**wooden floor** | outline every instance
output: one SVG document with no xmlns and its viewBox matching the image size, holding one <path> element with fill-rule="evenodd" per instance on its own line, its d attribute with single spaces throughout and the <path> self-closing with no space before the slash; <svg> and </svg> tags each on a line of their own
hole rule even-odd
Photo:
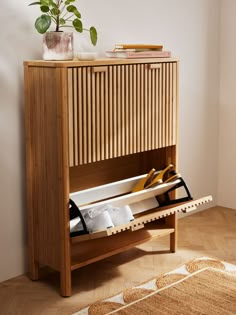
<svg viewBox="0 0 236 315">
<path fill-rule="evenodd" d="M 73 296 L 69 298 L 61 298 L 58 292 L 59 284 L 59 275 L 55 273 L 46 276 L 40 281 L 33 282 L 24 275 L 4 282 L 0 284 L 0 314 L 3 315 L 39 315 L 70 314 L 89 304 L 106 297 L 111 296 L 121 291 L 125 288 L 137 285 L 142 282 L 173 269 L 196 257 L 207 256 L 218 258 L 236 264 L 236 210 L 219 207 L 215 207 L 192 215 L 179 220 L 179 234 L 178 251 L 174 254 L 168 252 L 169 238 L 167 237 L 152 241 L 130 250 L 101 261 L 82 268 L 73 272 Z"/>
</svg>

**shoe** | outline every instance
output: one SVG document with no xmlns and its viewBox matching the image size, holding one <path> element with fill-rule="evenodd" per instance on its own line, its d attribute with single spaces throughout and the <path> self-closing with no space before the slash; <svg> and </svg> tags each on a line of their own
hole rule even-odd
<svg viewBox="0 0 236 315">
<path fill-rule="evenodd" d="M 108 211 L 112 220 L 113 224 L 116 226 L 129 223 L 130 222 L 134 220 L 134 218 L 131 210 L 129 206 L 127 205 L 121 208 L 111 207 L 111 205 Z"/>
<path fill-rule="evenodd" d="M 168 178 L 166 179 L 163 178 L 166 176 L 166 175 L 168 171 L 174 167 L 172 164 L 169 164 L 166 168 L 156 174 L 155 173 L 151 180 L 146 186 L 145 184 L 145 189 L 148 188 L 152 188 L 165 182 L 167 182 Z"/>
<path fill-rule="evenodd" d="M 170 164 L 163 170 L 155 172 L 157 171 L 154 168 L 143 178 L 139 180 L 132 190 L 132 192 L 137 192 L 143 190 L 143 189 L 152 188 L 165 182 L 165 183 L 170 181 L 174 179 L 168 178 L 167 177 L 169 173 L 168 173 L 174 166 L 171 164 Z"/>
<path fill-rule="evenodd" d="M 181 175 L 180 174 L 175 172 L 176 171 L 172 171 L 169 173 L 170 177 L 165 180 L 164 183 L 168 183 L 177 179 L 180 179 L 181 177 Z"/>
<path fill-rule="evenodd" d="M 141 190 L 145 189 L 145 185 L 150 182 L 155 172 L 155 169 L 154 168 L 146 175 L 147 176 L 139 180 L 137 184 L 136 184 L 132 190 L 132 192 L 137 192 Z"/>
<path fill-rule="evenodd" d="M 109 212 L 106 210 L 98 211 L 98 209 L 94 208 L 96 209 L 90 209 L 84 216 L 85 221 L 88 229 L 91 234 L 100 230 L 106 230 L 106 229 L 114 227 L 114 225 L 110 216 Z"/>
</svg>

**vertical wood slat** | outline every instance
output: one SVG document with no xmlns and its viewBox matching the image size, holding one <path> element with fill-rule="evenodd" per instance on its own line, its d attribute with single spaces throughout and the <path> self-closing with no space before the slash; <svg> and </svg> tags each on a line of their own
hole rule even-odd
<svg viewBox="0 0 236 315">
<path fill-rule="evenodd" d="M 147 151 L 148 149 L 148 123 L 149 125 L 148 118 L 148 83 L 148 69 L 145 65 L 144 74 L 144 150 Z"/>
<path fill-rule="evenodd" d="M 126 129 L 125 136 L 125 154 L 128 155 L 129 153 L 129 131 L 130 133 L 129 126 L 129 97 L 128 93 L 129 89 L 129 79 L 128 72 L 129 66 L 126 65 L 125 68 L 125 131 Z"/>
<path fill-rule="evenodd" d="M 150 81 L 151 87 L 151 149 L 155 149 L 156 135 L 156 113 L 155 109 L 157 105 L 155 99 L 156 101 L 156 97 L 155 80 L 155 72 L 153 69 L 151 72 L 151 83 Z"/>
<path fill-rule="evenodd" d="M 152 96 L 152 84 L 151 79 L 152 71 L 151 69 L 147 69 L 148 73 L 147 74 L 147 111 L 147 118 L 146 122 L 147 126 L 147 150 L 151 150 L 152 149 L 151 145 L 152 133 L 152 112 L 151 108 Z"/>
<path fill-rule="evenodd" d="M 73 166 L 75 164 L 74 161 L 74 119 L 73 106 L 74 102 L 73 97 L 73 74 L 72 69 L 68 69 L 68 113 L 69 131 L 69 166 Z"/>
<path fill-rule="evenodd" d="M 133 153 L 136 153 L 137 151 L 137 97 L 136 99 L 137 94 L 136 89 L 137 91 L 137 65 L 133 65 L 133 89 L 132 93 L 133 105 L 133 118 L 134 116 L 133 123 Z"/>
<path fill-rule="evenodd" d="M 165 146 L 166 128 L 165 124 L 166 114 L 166 105 L 165 107 L 166 101 L 166 96 L 165 92 L 166 86 L 166 63 L 162 64 L 162 70 L 163 68 L 162 75 L 162 128 L 162 140 L 161 147 L 163 147 Z"/>
<path fill-rule="evenodd" d="M 140 109 L 141 115 L 140 121 L 141 123 L 140 133 L 141 143 L 141 152 L 145 151 L 144 144 L 145 143 L 144 138 L 145 138 L 144 135 L 144 105 L 145 107 L 144 102 L 144 66 L 145 65 L 141 64 L 141 83 L 140 87 L 141 95 L 140 93 L 141 103 L 141 111 Z"/>
<path fill-rule="evenodd" d="M 74 165 L 78 165 L 78 106 L 77 108 L 78 98 L 77 81 L 78 81 L 77 74 L 77 70 L 75 67 L 73 70 L 73 109 L 73 115 L 74 131 L 73 129 L 74 135 Z"/>
<path fill-rule="evenodd" d="M 124 156 L 125 154 L 125 148 L 126 150 L 125 143 L 125 136 L 126 132 L 125 123 L 125 67 L 123 64 L 121 67 L 121 78 L 120 76 L 121 82 L 121 155 Z"/>
<path fill-rule="evenodd" d="M 78 101 L 77 107 L 78 119 L 78 163 L 79 165 L 83 164 L 83 120 L 82 105 L 81 107 L 82 101 L 82 70 L 83 69 L 79 68 L 77 70 L 77 79 Z"/>
<path fill-rule="evenodd" d="M 159 117 L 160 115 L 159 110 L 160 102 L 159 89 L 159 85 L 160 79 L 159 81 L 160 75 L 160 71 L 155 71 L 157 72 L 154 72 L 155 83 L 154 88 L 155 86 L 155 102 L 154 107 L 155 117 L 155 128 L 154 133 L 155 131 L 155 137 L 154 148 L 158 148 L 159 146 Z"/>
<path fill-rule="evenodd" d="M 137 117 L 136 127 L 137 129 L 136 133 L 137 141 L 136 139 L 137 145 L 137 152 L 141 152 L 141 97 L 140 92 L 141 78 L 140 80 L 141 74 L 141 69 L 139 63 L 137 66 L 137 71 L 136 78 L 137 82 L 136 87 L 136 99 Z"/>
<path fill-rule="evenodd" d="M 166 111 L 165 124 L 166 128 L 165 139 L 165 146 L 169 146 L 169 128 L 170 110 L 170 102 L 169 98 L 170 94 L 169 79 L 169 63 L 166 63 L 166 89 L 165 87 L 166 99 L 165 109 Z"/>
<path fill-rule="evenodd" d="M 102 71 L 101 73 L 101 77 L 100 92 L 99 92 L 101 99 L 100 98 L 101 104 L 101 114 L 100 118 L 101 128 L 101 136 L 100 146 L 101 152 L 101 160 L 104 160 L 105 158 L 105 118 L 105 96 L 104 94 L 106 93 L 103 93 L 105 85 L 104 73 Z M 97 129 L 95 128 L 97 127 L 93 126 L 94 129 Z"/>
<path fill-rule="evenodd" d="M 108 159 L 109 157 L 109 98 L 108 89 L 109 85 L 108 80 L 108 75 L 105 75 L 105 110 L 104 108 L 105 112 L 105 148 L 104 146 L 105 152 L 105 159 Z"/>
<path fill-rule="evenodd" d="M 95 121 L 93 125 L 93 129 L 95 129 L 96 139 L 93 139 L 94 142 L 96 142 L 96 161 L 100 161 L 101 159 L 101 149 L 100 151 L 101 143 L 101 128 L 100 119 L 101 111 L 100 92 L 101 83 L 100 76 L 101 78 L 101 73 L 97 73 L 96 76 L 96 82 L 95 87 L 96 91 L 96 95 L 95 100 L 96 98 L 95 107 L 93 110 L 94 110 L 96 114 L 96 117 Z"/>
<path fill-rule="evenodd" d="M 92 74 L 92 161 L 95 162 L 96 162 L 97 157 L 96 148 L 97 150 L 96 143 L 96 127 L 95 129 L 96 123 L 96 83 L 95 76 L 96 75 Z M 81 105 L 82 107 L 82 104 Z"/>
<path fill-rule="evenodd" d="M 129 96 L 129 105 L 128 109 L 129 113 L 129 125 L 130 127 L 128 137 L 129 144 L 129 148 L 128 152 L 134 152 L 133 151 L 133 142 L 134 138 L 133 129 L 133 122 L 134 118 L 133 113 L 133 107 L 134 107 L 132 94 L 133 92 L 133 83 L 134 85 L 133 78 L 133 65 L 129 65 L 128 67 L 129 73 L 129 89 L 127 92 L 127 93 Z M 127 153 L 129 154 L 131 153 Z"/>
<path fill-rule="evenodd" d="M 173 64 L 170 64 L 169 73 L 169 80 L 170 100 L 170 113 L 169 130 L 170 130 L 169 135 L 169 144 L 171 145 L 173 142 L 173 110 L 173 78 Z"/>
<path fill-rule="evenodd" d="M 108 117 L 109 123 L 109 128 L 108 132 L 109 136 L 109 147 L 108 145 L 109 151 L 109 158 L 113 158 L 113 142 L 112 140 L 114 132 L 113 127 L 113 119 L 112 115 L 113 111 L 112 107 L 113 97 L 112 98 L 113 92 L 113 88 L 112 75 L 113 77 L 112 67 L 109 67 L 109 84 L 108 88 L 109 100 L 108 108 L 109 112 L 109 119 Z"/>
<path fill-rule="evenodd" d="M 93 142 L 92 137 L 92 113 L 91 108 L 92 104 L 91 99 L 91 92 L 90 94 L 91 88 L 91 73 L 90 75 L 91 68 L 86 68 L 86 79 L 87 83 L 86 96 L 87 101 L 86 105 L 87 109 L 87 162 L 90 163 L 92 162 L 92 146 Z M 86 142 L 85 143 L 86 145 Z"/>
<path fill-rule="evenodd" d="M 177 67 L 176 63 L 173 63 L 173 80 L 172 84 L 173 94 L 173 123 L 172 121 L 173 134 L 172 143 L 176 145 L 177 137 L 177 102 Z"/>
<path fill-rule="evenodd" d="M 75 166 L 145 151 L 152 150 L 175 144 L 177 138 L 176 134 L 177 104 L 177 64 L 169 63 L 121 65 L 115 65 L 103 67 L 84 67 L 68 69 L 68 88 L 69 156 L 70 166 Z"/>
<path fill-rule="evenodd" d="M 163 68 L 161 65 L 161 70 L 159 78 L 158 93 L 159 94 L 158 101 L 158 110 L 159 114 L 158 124 L 158 135 L 159 133 L 158 140 L 158 147 L 161 148 L 162 146 L 162 125 L 163 121 L 162 114 L 162 82 L 162 76 Z"/>
<path fill-rule="evenodd" d="M 87 150 L 88 146 L 87 142 L 88 140 L 87 127 L 87 91 L 86 86 L 87 88 L 86 79 L 86 68 L 83 68 L 82 71 L 82 76 L 83 94 L 82 103 L 81 105 L 83 109 L 83 162 L 84 164 L 88 163 L 87 156 Z M 83 107 L 82 105 L 83 103 Z"/>
<path fill-rule="evenodd" d="M 112 113 L 113 129 L 113 135 L 112 139 L 113 153 L 112 158 L 115 157 L 117 157 L 117 67 L 112 67 L 113 71 L 112 80 L 113 87 L 113 91 L 112 100 L 113 98 L 112 106 L 113 104 L 111 112 Z"/>
</svg>

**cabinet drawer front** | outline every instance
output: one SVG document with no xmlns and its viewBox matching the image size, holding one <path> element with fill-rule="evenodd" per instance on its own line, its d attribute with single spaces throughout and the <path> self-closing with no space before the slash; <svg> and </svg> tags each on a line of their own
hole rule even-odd
<svg viewBox="0 0 236 315">
<path fill-rule="evenodd" d="M 177 98 L 178 71 L 176 61 L 166 63 L 121 65 L 72 68 L 68 69 L 68 95 L 69 117 L 69 152 L 70 166 L 74 166 L 156 149 L 176 144 Z"/>
</svg>

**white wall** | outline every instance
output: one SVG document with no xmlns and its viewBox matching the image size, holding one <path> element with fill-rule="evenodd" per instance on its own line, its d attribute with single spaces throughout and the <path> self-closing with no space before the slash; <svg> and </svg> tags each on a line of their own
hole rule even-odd
<svg viewBox="0 0 236 315">
<path fill-rule="evenodd" d="M 235 17 L 236 15 L 236 0 L 225 0 L 222 2 L 221 17 L 221 54 L 220 71 L 221 75 L 220 90 L 220 104 L 219 108 L 220 124 L 219 151 L 219 168 L 218 191 L 218 204 L 221 205 L 232 208 L 236 208 L 236 191 L 235 187 L 236 171 L 235 163 L 236 161 L 236 98 L 236 43 L 235 39 L 236 21 Z"/>
<path fill-rule="evenodd" d="M 216 198 L 217 166 L 217 152 L 218 122 L 217 110 L 218 102 L 218 86 L 219 16 L 220 0 L 148 0 L 144 1 L 130 0 L 113 1 L 109 0 L 80 0 L 79 5 L 86 26 L 93 24 L 98 28 L 99 40 L 96 50 L 102 55 L 104 50 L 110 50 L 115 43 L 123 42 L 160 43 L 164 44 L 165 48 L 172 50 L 174 55 L 179 57 L 181 62 L 180 71 L 180 98 L 179 169 L 189 185 L 194 197 L 198 197 L 211 194 Z M 41 36 L 36 33 L 33 23 L 39 12 L 36 7 L 27 7 L 27 1 L 11 0 L 1 0 L 0 18 L 2 27 L 1 34 L 0 65 L 0 146 L 1 150 L 0 159 L 1 170 L 0 183 L 0 250 L 1 254 L 0 265 L 0 281 L 23 273 L 26 269 L 26 225 L 24 128 L 23 75 L 23 68 L 22 63 L 24 59 L 39 59 L 41 55 Z M 86 50 L 94 50 L 89 45 L 88 36 L 77 37 L 76 49 Z"/>
</svg>

